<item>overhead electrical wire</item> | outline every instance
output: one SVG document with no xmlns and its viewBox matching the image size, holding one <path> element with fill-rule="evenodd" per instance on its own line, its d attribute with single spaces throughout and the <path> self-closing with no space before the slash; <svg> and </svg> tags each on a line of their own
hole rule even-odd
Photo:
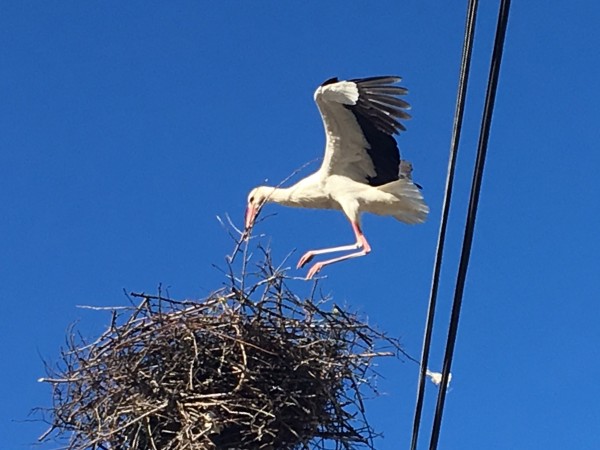
<svg viewBox="0 0 600 450">
<path fill-rule="evenodd" d="M 448 382 L 454 351 L 462 301 L 473 238 L 477 210 L 482 181 L 488 142 L 498 82 L 511 0 L 501 0 L 492 55 L 484 108 L 479 137 L 477 155 L 473 176 L 470 198 L 458 272 L 445 353 L 441 380 L 433 423 L 429 450 L 436 450 L 438 443 Z"/>
<path fill-rule="evenodd" d="M 428 308 L 421 358 L 421 363 L 418 383 L 411 444 L 411 450 L 416 450 L 421 419 L 425 385 L 435 312 L 441 267 L 451 200 L 456 161 L 462 126 L 472 51 L 478 0 L 469 0 L 467 10 L 460 71 L 450 150 L 445 191 L 442 209 L 442 216 L 440 224 Z"/>
<path fill-rule="evenodd" d="M 411 445 L 411 450 L 416 450 L 423 406 L 425 376 L 427 370 L 432 333 L 446 231 L 451 200 L 453 181 L 465 103 L 478 2 L 477 0 L 470 0 L 468 4 L 459 83 L 453 127 L 446 185 L 442 211 L 442 218 L 439 231 L 423 346 L 421 358 L 421 367 L 418 385 Z M 478 148 L 478 155 L 474 175 L 466 227 L 456 287 L 443 371 L 440 386 L 447 386 L 457 330 L 461 303 L 473 234 L 476 213 L 494 102 L 510 3 L 510 1 L 502 1 L 500 8 L 485 105 Z M 441 388 L 438 398 L 430 445 L 430 450 L 437 448 L 446 389 Z"/>
</svg>

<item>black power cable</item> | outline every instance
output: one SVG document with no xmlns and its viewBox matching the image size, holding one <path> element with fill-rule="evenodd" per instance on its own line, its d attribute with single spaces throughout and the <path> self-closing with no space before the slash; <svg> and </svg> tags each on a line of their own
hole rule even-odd
<svg viewBox="0 0 600 450">
<path fill-rule="evenodd" d="M 411 444 L 411 450 L 416 450 L 421 419 L 424 394 L 425 381 L 430 349 L 441 267 L 451 200 L 454 176 L 463 118 L 472 51 L 478 0 L 469 0 L 468 4 L 458 88 L 454 118 L 446 183 L 442 211 L 442 216 L 439 231 L 429 301 L 421 358 L 421 365 L 418 383 Z"/>
<path fill-rule="evenodd" d="M 478 145 L 477 157 L 474 171 L 466 223 L 454 297 L 441 380 L 433 423 L 429 450 L 437 450 L 448 381 L 455 345 L 463 294 L 472 244 L 477 210 L 492 118 L 507 26 L 510 6 L 510 0 L 501 0 L 491 62 L 483 114 Z"/>
</svg>

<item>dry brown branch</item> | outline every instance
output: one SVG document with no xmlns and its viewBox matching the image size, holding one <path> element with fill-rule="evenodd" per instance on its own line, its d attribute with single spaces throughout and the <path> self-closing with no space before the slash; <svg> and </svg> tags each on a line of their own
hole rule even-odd
<svg viewBox="0 0 600 450">
<path fill-rule="evenodd" d="M 306 298 L 300 298 L 291 291 L 284 273 L 272 264 L 269 253 L 261 249 L 263 262 L 250 264 L 247 246 L 237 245 L 234 254 L 228 259 L 227 286 L 201 301 L 177 301 L 162 295 L 131 293 L 131 298 L 139 301 L 136 305 L 111 309 L 111 324 L 100 337 L 87 342 L 71 330 L 59 362 L 42 380 L 52 387 L 53 407 L 46 411 L 50 429 L 40 439 L 54 439 L 67 450 L 101 449 L 140 450 L 270 449 L 275 450 L 373 448 L 374 431 L 366 420 L 363 398 L 366 391 L 373 392 L 373 359 L 402 352 L 397 342 L 378 332 L 354 314 L 342 310 L 316 295 L 316 289 Z M 239 251 L 243 272 L 237 275 L 231 265 Z"/>
</svg>

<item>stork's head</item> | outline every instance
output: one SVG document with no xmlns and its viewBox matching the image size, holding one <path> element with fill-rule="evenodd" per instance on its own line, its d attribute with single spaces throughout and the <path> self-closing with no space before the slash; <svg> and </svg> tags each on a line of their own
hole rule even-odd
<svg viewBox="0 0 600 450">
<path fill-rule="evenodd" d="M 263 205 L 266 203 L 273 192 L 274 188 L 264 186 L 260 186 L 255 188 L 249 193 L 247 207 L 245 215 L 245 231 L 247 232 L 253 225 Z"/>
</svg>

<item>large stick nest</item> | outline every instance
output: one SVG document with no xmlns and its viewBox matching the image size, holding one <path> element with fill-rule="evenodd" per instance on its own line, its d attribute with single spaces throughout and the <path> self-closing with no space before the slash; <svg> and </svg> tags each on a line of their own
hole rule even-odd
<svg viewBox="0 0 600 450">
<path fill-rule="evenodd" d="M 53 407 L 46 411 L 50 428 L 40 439 L 55 439 L 67 449 L 189 450 L 220 449 L 338 449 L 373 448 L 374 431 L 367 422 L 362 400 L 365 392 L 374 393 L 372 364 L 376 357 L 396 355 L 400 349 L 397 342 L 376 331 L 354 314 L 343 311 L 321 297 L 317 301 L 314 292 L 303 300 L 291 292 L 285 275 L 273 267 L 267 255 L 250 286 L 244 286 L 249 277 L 238 279 L 231 277 L 226 287 L 199 302 L 179 302 L 161 295 L 131 294 L 132 306 L 112 310 L 112 324 L 96 341 L 88 342 L 71 330 L 59 362 L 42 380 L 51 384 L 53 392 Z"/>
</svg>

